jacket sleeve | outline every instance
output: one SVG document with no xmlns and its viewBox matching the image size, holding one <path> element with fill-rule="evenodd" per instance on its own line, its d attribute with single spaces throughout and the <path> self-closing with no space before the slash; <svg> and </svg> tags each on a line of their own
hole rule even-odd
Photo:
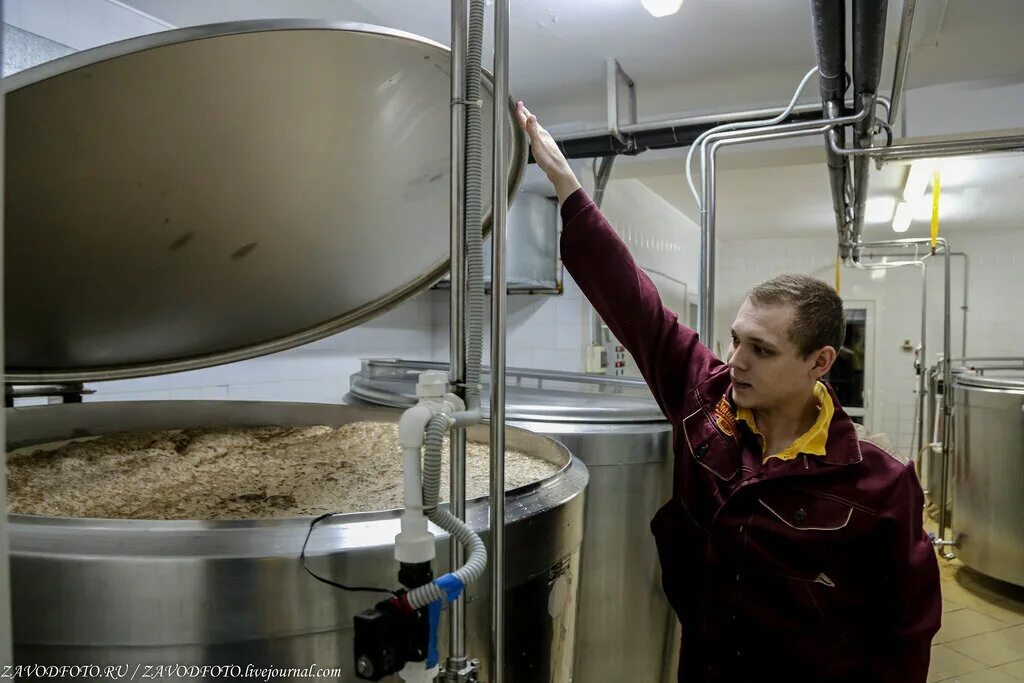
<svg viewBox="0 0 1024 683">
<path fill-rule="evenodd" d="M 723 364 L 707 347 L 700 343 L 696 332 L 678 323 L 678 316 L 664 305 L 653 282 L 635 262 L 627 247 L 585 191 L 581 189 L 566 199 L 562 207 L 563 230 L 561 240 L 561 254 L 564 265 L 620 343 L 630 352 L 664 413 L 671 419 L 680 419 L 685 393 Z"/>
<path fill-rule="evenodd" d="M 880 548 L 880 555 L 887 558 L 889 566 L 885 568 L 879 590 L 882 599 L 877 620 L 880 627 L 879 639 L 869 655 L 875 680 L 884 683 L 924 683 L 927 677 L 932 639 L 940 626 L 942 609 L 939 574 L 935 552 L 922 524 L 924 503 L 922 491 L 912 465 L 907 465 L 896 483 L 884 517 L 888 523 L 885 535 L 885 547 Z"/>
</svg>

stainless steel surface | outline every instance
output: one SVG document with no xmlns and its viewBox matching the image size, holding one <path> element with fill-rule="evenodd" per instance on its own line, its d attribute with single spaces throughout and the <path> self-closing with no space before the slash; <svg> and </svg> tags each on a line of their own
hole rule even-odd
<svg viewBox="0 0 1024 683">
<path fill-rule="evenodd" d="M 713 350 L 714 320 L 715 214 L 716 194 L 714 165 L 718 146 L 794 137 L 830 131 L 834 127 L 856 123 L 868 115 L 867 110 L 862 109 L 854 115 L 818 120 L 719 132 L 708 135 L 702 142 L 700 163 L 702 186 L 701 214 L 700 269 L 698 293 L 698 333 L 704 344 Z"/>
<path fill-rule="evenodd" d="M 713 351 L 716 249 L 716 229 L 715 222 L 716 192 L 713 153 L 709 162 L 707 152 L 708 141 L 717 136 L 713 134 L 704 139 L 701 150 L 701 168 L 702 200 L 700 206 L 700 218 L 701 222 L 698 294 L 698 337 L 707 347 Z"/>
<path fill-rule="evenodd" d="M 560 227 L 557 201 L 533 192 L 519 191 L 514 202 L 509 206 L 506 231 L 506 288 L 509 293 L 521 294 L 557 294 L 562 292 L 562 268 L 558 250 Z M 484 273 L 484 292 L 490 292 L 492 288 L 491 260 L 492 244 L 489 237 L 483 241 Z M 436 289 L 450 289 L 451 281 L 446 277 L 437 283 Z"/>
<path fill-rule="evenodd" d="M 620 683 L 628 681 L 668 683 L 676 679 L 675 659 L 679 646 L 678 624 L 661 590 L 658 558 L 648 525 L 659 506 L 672 495 L 671 425 L 664 419 L 645 385 L 638 380 L 541 371 L 521 371 L 531 378 L 517 377 L 517 369 L 509 369 L 507 385 L 507 424 L 548 435 L 564 444 L 587 465 L 590 476 L 585 516 L 574 680 L 589 683 Z M 375 396 L 389 405 L 402 407 L 413 398 L 415 372 L 427 369 L 443 369 L 444 365 L 406 361 L 364 361 L 364 375 L 353 375 L 352 392 L 358 400 L 378 379 L 381 392 Z M 601 416 L 614 417 L 613 404 L 618 400 L 630 407 L 644 401 L 657 420 L 602 421 Z M 609 408 L 596 411 L 588 422 L 576 419 L 581 411 L 564 409 L 597 396 Z M 535 398 L 544 391 L 552 396 L 542 407 L 535 404 Z M 626 412 L 637 415 L 646 414 L 632 407 Z M 523 393 L 519 382 L 531 384 Z"/>
<path fill-rule="evenodd" d="M 978 154 L 1006 152 L 1024 152 L 1024 135 L 1009 135 L 988 137 L 956 139 L 941 141 L 889 145 L 884 147 L 873 147 L 861 149 L 842 149 L 832 146 L 833 152 L 847 156 L 871 156 L 877 158 L 880 163 L 952 156 L 966 156 Z"/>
<path fill-rule="evenodd" d="M 148 521 L 51 518 L 10 515 L 10 530 L 16 661 L 20 663 L 77 664 L 173 663 L 246 665 L 343 667 L 342 681 L 353 681 L 351 616 L 377 602 L 373 595 L 345 593 L 320 584 L 304 573 L 297 559 L 309 518 L 230 521 Z M 507 681 L 568 681 L 575 638 L 574 626 L 587 468 L 556 442 L 522 430 L 508 428 L 508 445 L 565 465 L 555 476 L 509 493 L 507 543 L 511 549 L 506 577 L 510 647 L 520 655 L 507 661 Z M 210 426 L 343 424 L 360 420 L 398 420 L 399 412 L 390 409 L 295 403 L 169 401 L 93 403 L 8 409 L 8 434 L 11 448 L 118 431 Z M 396 586 L 392 540 L 399 527 L 399 510 L 342 515 L 317 527 L 310 542 L 310 564 L 316 572 L 350 584 Z M 467 624 L 469 650 L 487 662 L 491 589 L 481 581 L 468 589 Z M 466 505 L 470 527 L 487 537 L 488 499 L 478 497 Z M 444 572 L 447 538 L 439 539 L 437 570 Z M 471 428 L 469 439 L 486 443 L 487 428 Z"/>
<path fill-rule="evenodd" d="M 447 196 L 450 57 L 446 47 L 403 32 L 363 25 L 301 19 L 231 23 L 161 32 L 83 52 L 18 73 L 4 81 L 7 104 L 6 249 L 8 378 L 19 382 L 107 379 L 184 370 L 248 358 L 309 342 L 362 322 L 434 283 L 448 268 Z M 503 139 L 509 147 L 509 195 L 514 192 L 524 171 L 526 147 L 509 105 Z"/>
<path fill-rule="evenodd" d="M 709 135 L 702 144 L 701 164 L 702 170 L 701 249 L 699 293 L 699 322 L 698 333 L 704 344 L 714 351 L 715 222 L 716 218 L 716 172 L 715 167 L 718 150 L 722 146 L 767 140 L 783 139 L 824 132 L 841 123 L 843 119 L 837 119 L 825 124 L 821 121 L 777 125 L 740 130 L 728 131 Z M 856 116 L 847 118 L 852 122 L 864 114 L 863 110 Z"/>
<path fill-rule="evenodd" d="M 942 245 L 945 254 L 944 265 L 944 304 L 943 339 L 943 360 L 942 365 L 944 386 L 947 392 L 947 399 L 943 401 L 942 408 L 944 418 L 942 438 L 942 470 L 939 491 L 939 503 L 948 500 L 953 454 L 953 428 L 952 411 L 953 401 L 949 400 L 952 384 L 951 314 L 950 306 L 951 294 L 951 262 L 948 243 L 943 240 Z M 946 531 L 949 525 L 949 512 L 945 504 L 940 504 L 938 516 L 938 541 L 947 540 Z M 948 553 L 944 553 L 944 557 L 949 557 Z"/>
<path fill-rule="evenodd" d="M 453 393 L 465 399 L 466 357 L 465 338 L 466 278 L 464 207 L 465 193 L 465 80 L 467 41 L 468 7 L 466 0 L 451 0 L 450 9 L 451 28 L 450 121 L 450 284 L 450 368 L 449 379 Z M 465 457 L 466 435 L 464 430 L 454 430 L 450 436 L 449 483 L 449 511 L 460 520 L 465 520 Z M 448 672 L 459 672 L 466 666 L 465 600 L 460 598 L 451 604 L 449 610 L 449 651 L 445 666 Z M 466 559 L 462 544 L 449 544 L 449 567 L 461 567 Z"/>
<path fill-rule="evenodd" d="M 75 51 L 73 48 L 9 24 L 0 23 L 0 30 L 3 34 L 4 49 L 0 56 L 2 60 L 2 70 L 0 74 L 5 77 L 22 70 L 44 62 L 60 58 Z"/>
<path fill-rule="evenodd" d="M 927 484 L 932 502 L 938 506 L 938 530 L 936 540 L 936 548 L 944 546 L 946 530 L 949 525 L 949 509 L 936 501 L 948 501 L 948 488 L 953 446 L 953 429 L 951 417 L 952 407 L 948 398 L 948 393 L 952 384 L 952 362 L 947 359 L 952 359 L 951 334 L 951 267 L 950 248 L 946 238 L 937 238 L 935 254 L 941 252 L 944 257 L 943 324 L 943 352 L 940 364 L 944 389 L 947 395 L 942 405 L 942 431 L 940 439 L 941 447 L 937 454 L 940 462 L 935 463 L 935 449 L 930 449 L 931 456 L 928 467 L 928 480 Z M 931 244 L 931 238 L 905 238 L 901 239 L 869 242 L 862 242 L 856 245 L 858 254 L 865 248 L 872 249 Z M 938 468 L 938 481 L 936 481 L 933 472 Z M 944 558 L 951 559 L 952 555 L 948 553 L 943 553 Z"/>
<path fill-rule="evenodd" d="M 1024 586 L 1024 411 L 1024 372 L 1002 379 L 973 377 L 968 374 L 958 375 L 953 388 L 955 399 L 955 469 L 952 480 L 955 538 L 958 542 L 957 555 L 964 564 L 978 571 L 1001 580 Z"/>
<path fill-rule="evenodd" d="M 491 567 L 491 637 L 490 682 L 501 683 L 507 680 L 505 618 L 506 610 L 502 588 L 505 584 L 506 563 L 505 526 L 505 446 L 506 442 L 505 405 L 506 297 L 506 252 L 507 195 L 505 191 L 506 147 L 498 114 L 499 106 L 495 105 L 494 115 L 492 185 L 493 228 L 491 234 L 492 252 L 491 366 L 495 372 L 491 382 L 490 420 L 490 532 L 489 563 Z M 509 23 L 509 0 L 494 0 L 494 102 L 499 103 L 508 99 Z"/>
<path fill-rule="evenodd" d="M 0 667 L 10 665 L 12 661 L 11 636 L 9 571 L 8 533 L 6 519 L 0 517 Z M 3 236 L 4 229 L 3 216 L 4 196 L 2 180 L 4 172 L 3 164 L 0 164 L 0 238 Z M 6 467 L 0 474 L 0 509 L 6 510 Z M 3 17 L 3 8 L 0 2 L 0 55 L 6 60 Z M 4 317 L 3 279 L 0 277 L 0 331 L 2 332 Z M 5 428 L 5 417 L 0 415 L 0 443 L 6 443 Z M 4 130 L 4 102 L 0 98 L 0 130 Z M 3 249 L 4 242 L 0 239 L 0 276 L 3 275 Z M 0 135 L 0 160 L 4 159 L 4 138 Z M 0 334 L 0 362 L 4 356 L 3 334 Z"/>
<path fill-rule="evenodd" d="M 909 60 L 909 48 L 913 19 L 916 6 L 916 0 L 904 0 L 903 4 L 899 34 L 896 52 L 896 57 L 890 101 L 891 105 L 889 116 L 890 123 L 894 125 L 901 112 L 900 108 Z M 907 135 L 904 129 L 901 134 Z"/>
<path fill-rule="evenodd" d="M 557 201 L 536 193 L 520 191 L 516 196 L 514 205 L 508 208 L 506 224 L 505 255 L 506 292 L 558 293 L 562 291 L 561 263 L 559 256 L 560 221 Z M 493 292 L 493 235 L 483 243 L 485 270 L 485 289 Z"/>
<path fill-rule="evenodd" d="M 956 420 L 947 416 L 944 403 L 948 400 L 952 401 L 951 391 L 945 385 L 943 364 L 941 360 L 928 369 L 929 392 L 926 415 L 930 443 L 938 445 L 928 449 L 929 458 L 924 468 L 922 475 L 927 497 L 929 516 L 938 521 L 945 454 L 941 447 L 944 437 L 949 439 L 950 443 L 949 455 L 955 468 L 957 439 L 956 430 Z M 953 508 L 951 486 L 947 486 L 946 497 L 946 526 L 951 526 Z M 962 373 L 968 372 L 967 368 L 954 364 L 951 370 L 954 386 Z M 947 434 L 947 421 L 951 431 Z"/>
<path fill-rule="evenodd" d="M 664 422 L 665 418 L 644 382 L 638 379 L 516 368 L 506 368 L 506 419 L 547 422 L 603 423 Z M 414 386 L 419 373 L 425 370 L 447 370 L 448 366 L 442 363 L 400 360 L 373 359 L 363 361 L 361 371 L 350 377 L 350 393 L 355 398 L 372 404 L 406 408 L 415 404 Z M 486 388 L 490 385 L 490 368 L 484 366 L 480 383 Z M 484 402 L 483 411 L 488 412 L 489 401 Z"/>
<path fill-rule="evenodd" d="M 977 374 L 977 372 L 965 372 L 958 374 L 955 380 L 955 385 L 958 386 L 999 390 L 1024 391 L 1024 371 L 1020 370 L 1010 371 L 1003 370 L 990 374 Z"/>
<path fill-rule="evenodd" d="M 614 166 L 616 155 L 601 157 L 600 162 L 595 158 L 594 163 L 595 167 L 594 174 L 594 190 L 593 199 L 599 210 L 603 203 L 605 194 Z M 599 314 L 593 306 L 589 304 L 590 322 L 590 346 L 605 346 L 606 341 L 605 326 Z"/>
<path fill-rule="evenodd" d="M 637 104 L 635 82 L 623 69 L 616 58 L 607 58 L 606 63 L 606 108 L 609 133 L 621 142 L 626 142 L 620 131 L 623 125 L 620 120 L 620 98 L 619 87 L 620 81 L 626 85 L 627 93 L 628 121 L 625 126 L 637 124 Z"/>
<path fill-rule="evenodd" d="M 922 309 L 921 320 L 919 364 L 918 371 L 918 410 L 917 443 L 913 453 L 918 472 L 921 471 L 920 463 L 921 451 L 925 443 L 925 405 L 926 399 L 928 366 L 927 359 L 927 292 L 928 288 L 927 277 L 927 265 L 921 264 L 922 290 Z"/>
</svg>

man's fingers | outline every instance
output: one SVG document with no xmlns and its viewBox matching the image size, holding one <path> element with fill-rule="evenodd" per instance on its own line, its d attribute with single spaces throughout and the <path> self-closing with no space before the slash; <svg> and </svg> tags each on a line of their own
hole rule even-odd
<svg viewBox="0 0 1024 683">
<path fill-rule="evenodd" d="M 529 113 L 522 102 L 517 102 L 516 114 L 519 125 L 525 129 L 526 129 L 529 121 Z"/>
</svg>

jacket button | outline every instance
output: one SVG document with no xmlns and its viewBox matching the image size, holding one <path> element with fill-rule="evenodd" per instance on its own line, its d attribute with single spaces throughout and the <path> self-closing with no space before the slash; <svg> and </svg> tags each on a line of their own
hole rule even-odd
<svg viewBox="0 0 1024 683">
<path fill-rule="evenodd" d="M 805 521 L 807 517 L 806 511 L 802 507 L 794 512 L 794 520 L 799 523 Z"/>
<path fill-rule="evenodd" d="M 707 443 L 703 443 L 695 449 L 694 454 L 697 459 L 701 459 L 705 455 L 709 449 L 709 445 Z"/>
</svg>

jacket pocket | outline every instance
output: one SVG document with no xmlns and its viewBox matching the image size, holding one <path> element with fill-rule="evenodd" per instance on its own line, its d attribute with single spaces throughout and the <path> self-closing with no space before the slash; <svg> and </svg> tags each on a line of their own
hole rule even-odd
<svg viewBox="0 0 1024 683">
<path fill-rule="evenodd" d="M 778 491 L 765 494 L 758 498 L 758 504 L 779 522 L 793 530 L 800 531 L 838 531 L 848 526 L 852 518 L 854 509 L 850 504 L 834 499 L 787 491 Z"/>
</svg>

